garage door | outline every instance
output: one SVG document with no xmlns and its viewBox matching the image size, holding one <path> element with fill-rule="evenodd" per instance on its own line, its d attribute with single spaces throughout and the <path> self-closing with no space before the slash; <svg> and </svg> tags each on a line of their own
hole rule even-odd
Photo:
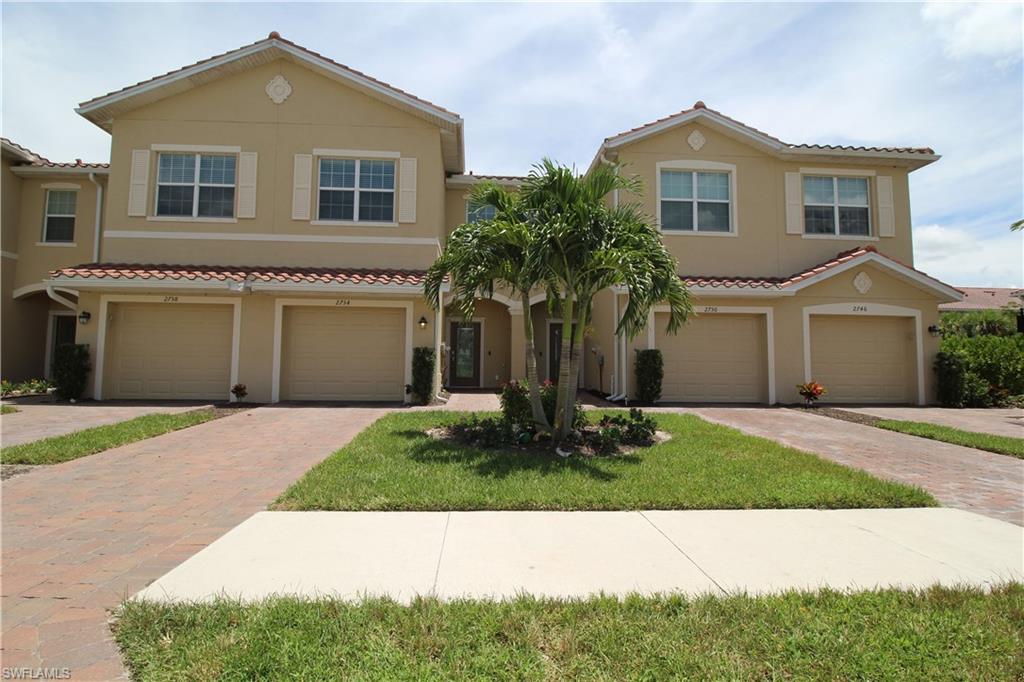
<svg viewBox="0 0 1024 682">
<path fill-rule="evenodd" d="M 729 314 L 706 314 L 692 318 L 675 336 L 665 333 L 666 315 L 656 315 L 656 347 L 662 350 L 664 365 L 662 402 L 768 402 L 766 325 L 763 315 Z"/>
<path fill-rule="evenodd" d="M 227 399 L 229 394 L 233 323 L 233 308 L 227 305 L 118 303 L 111 306 L 112 313 L 107 326 L 105 397 L 123 399 Z"/>
<path fill-rule="evenodd" d="M 401 401 L 405 396 L 405 310 L 401 308 L 344 308 L 285 306 L 284 311 L 282 338 L 281 400 L 337 400 Z"/>
<path fill-rule="evenodd" d="M 912 319 L 908 318 L 887 317 L 810 316 L 811 372 L 813 380 L 822 383 L 828 391 L 826 400 L 830 402 L 863 403 L 909 403 L 914 401 L 916 377 L 914 368 L 915 344 Z"/>
</svg>

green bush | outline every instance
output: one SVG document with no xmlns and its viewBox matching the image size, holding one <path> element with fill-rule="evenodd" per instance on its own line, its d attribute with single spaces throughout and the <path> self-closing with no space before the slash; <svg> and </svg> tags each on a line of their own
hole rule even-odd
<svg viewBox="0 0 1024 682">
<path fill-rule="evenodd" d="M 659 400 L 661 396 L 663 376 L 663 358 L 660 350 L 654 349 L 636 350 L 635 368 L 637 379 L 637 394 L 638 400 L 641 404 L 652 405 Z"/>
<path fill-rule="evenodd" d="M 1013 336 L 1017 333 L 1016 310 L 989 310 L 962 312 L 944 312 L 940 318 L 940 330 L 943 337 L 960 336 L 972 337 L 981 336 Z"/>
<path fill-rule="evenodd" d="M 938 381 L 938 399 L 943 406 L 959 408 L 968 407 L 986 407 L 991 403 L 989 383 L 969 369 L 968 361 L 964 353 L 955 351 L 942 351 L 937 354 L 934 365 Z"/>
<path fill-rule="evenodd" d="M 533 430 L 532 408 L 530 404 L 528 385 L 526 381 L 520 382 L 513 381 L 504 385 L 500 396 L 502 413 L 505 420 L 511 424 Z M 541 383 L 540 389 L 542 408 L 550 424 L 554 424 L 555 412 L 557 404 L 557 385 L 548 381 Z M 577 429 L 586 424 L 582 404 L 577 401 L 574 407 L 573 428 Z"/>
<path fill-rule="evenodd" d="M 435 353 L 433 347 L 415 347 L 413 351 L 412 368 L 412 383 L 408 388 L 415 402 L 419 404 L 427 404 L 431 401 L 435 370 Z"/>
<path fill-rule="evenodd" d="M 996 392 L 1017 395 L 1024 393 L 1024 335 L 1016 334 L 1012 336 L 1002 336 L 984 335 L 971 337 L 963 336 L 953 336 L 944 338 L 941 345 L 941 350 L 946 353 L 954 353 L 960 355 L 965 361 L 967 371 L 975 374 L 987 382 Z"/>
<path fill-rule="evenodd" d="M 77 344 L 67 343 L 59 346 L 56 350 L 53 369 L 53 374 L 57 397 L 62 400 L 77 400 L 85 390 L 88 374 L 91 368 L 89 359 L 88 346 Z"/>
</svg>

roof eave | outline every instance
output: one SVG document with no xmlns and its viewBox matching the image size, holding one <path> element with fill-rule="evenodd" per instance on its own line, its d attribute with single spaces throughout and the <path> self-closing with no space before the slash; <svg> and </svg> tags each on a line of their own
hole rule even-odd
<svg viewBox="0 0 1024 682">
<path fill-rule="evenodd" d="M 27 166 L 12 166 L 10 170 L 14 175 L 24 177 L 75 175 L 75 176 L 92 174 L 101 175 L 109 175 L 110 171 L 109 167 L 69 166 L 25 165 Z"/>
</svg>

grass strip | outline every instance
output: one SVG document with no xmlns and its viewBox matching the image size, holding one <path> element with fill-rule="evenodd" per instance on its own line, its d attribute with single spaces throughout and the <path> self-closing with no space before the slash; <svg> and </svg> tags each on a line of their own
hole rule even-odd
<svg viewBox="0 0 1024 682">
<path fill-rule="evenodd" d="M 952 427 L 922 422 L 899 420 L 879 420 L 873 425 L 880 428 L 953 444 L 979 449 L 1024 459 L 1024 438 L 1017 438 L 1006 436 L 962 430 Z"/>
</svg>

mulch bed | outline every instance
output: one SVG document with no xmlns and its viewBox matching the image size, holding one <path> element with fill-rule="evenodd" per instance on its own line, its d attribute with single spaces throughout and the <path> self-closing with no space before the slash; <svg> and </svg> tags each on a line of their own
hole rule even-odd
<svg viewBox="0 0 1024 682">
<path fill-rule="evenodd" d="M 802 411 L 844 421 L 870 426 L 875 426 L 881 419 L 874 416 L 850 411 L 837 408 L 824 406 L 808 407 L 800 405 L 801 406 L 791 406 L 791 409 Z"/>
<path fill-rule="evenodd" d="M 498 451 L 507 451 L 542 454 L 551 454 L 556 451 L 549 439 L 533 440 L 524 444 L 505 443 L 494 446 L 486 446 L 456 437 L 450 427 L 443 426 L 426 430 L 426 434 L 433 439 L 449 442 L 458 445 L 476 447 L 482 449 Z M 620 444 L 615 452 L 608 453 L 595 451 L 587 437 L 597 433 L 595 426 L 583 429 L 582 442 L 567 444 L 562 448 L 562 452 L 568 451 L 573 455 L 577 455 L 585 457 L 612 457 L 632 454 L 639 450 L 663 443 L 671 439 L 671 434 L 661 430 L 656 431 L 653 442 L 646 445 L 636 445 Z"/>
</svg>

